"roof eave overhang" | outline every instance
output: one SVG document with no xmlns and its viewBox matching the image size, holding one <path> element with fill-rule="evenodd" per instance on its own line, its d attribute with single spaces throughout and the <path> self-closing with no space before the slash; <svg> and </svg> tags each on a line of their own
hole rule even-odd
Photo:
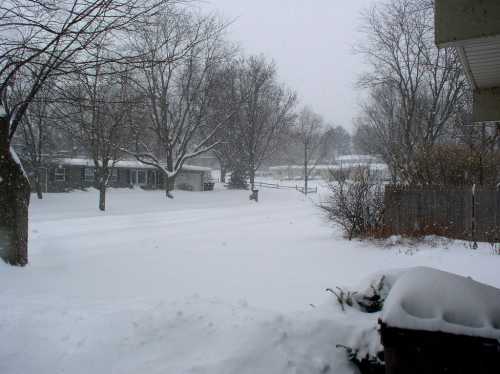
<svg viewBox="0 0 500 374">
<path fill-rule="evenodd" d="M 435 0 L 435 21 L 436 45 L 440 48 L 453 47 L 457 50 L 469 81 L 474 90 L 474 99 L 473 122 L 500 122 L 500 0 Z"/>
<path fill-rule="evenodd" d="M 472 40 L 493 37 L 500 35 L 500 1 L 496 0 L 435 0 L 435 21 L 436 43 L 439 48 L 454 46 L 458 43 L 464 42 Z"/>
</svg>

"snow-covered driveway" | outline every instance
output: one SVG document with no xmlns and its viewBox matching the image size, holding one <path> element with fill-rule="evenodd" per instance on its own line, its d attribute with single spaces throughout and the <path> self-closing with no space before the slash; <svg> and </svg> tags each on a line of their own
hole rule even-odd
<svg viewBox="0 0 500 374">
<path fill-rule="evenodd" d="M 91 192 L 46 195 L 43 201 L 32 199 L 30 233 L 30 263 L 25 269 L 0 265 L 0 281 L 4 286 L 0 292 L 0 373 L 44 374 L 73 373 L 317 373 L 329 366 L 334 374 L 355 372 L 334 347 L 346 337 L 342 330 L 363 323 L 339 313 L 324 288 L 339 285 L 354 286 L 369 274 L 391 268 L 426 265 L 460 273 L 499 287 L 500 256 L 493 256 L 487 245 L 475 252 L 456 242 L 447 249 L 421 246 L 410 249 L 396 246 L 386 248 L 357 241 L 349 242 L 324 221 L 313 203 L 294 191 L 262 190 L 259 204 L 248 201 L 248 192 L 221 190 L 203 193 L 177 192 L 174 200 L 166 201 L 161 192 L 115 190 L 110 192 L 107 213 L 97 211 L 97 193 Z M 331 302 L 327 309 L 310 307 Z"/>
</svg>

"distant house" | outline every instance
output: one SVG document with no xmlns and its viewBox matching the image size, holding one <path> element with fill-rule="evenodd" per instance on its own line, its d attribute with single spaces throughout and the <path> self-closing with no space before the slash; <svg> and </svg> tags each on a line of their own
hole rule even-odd
<svg viewBox="0 0 500 374">
<path fill-rule="evenodd" d="M 347 155 L 337 157 L 334 163 L 328 164 L 317 164 L 310 172 L 310 178 L 320 178 L 326 180 L 330 180 L 332 176 L 332 172 L 341 172 L 346 174 L 348 178 L 354 178 L 357 173 L 364 171 L 368 172 L 372 178 L 383 180 L 388 180 L 390 177 L 387 165 L 374 156 L 366 155 Z M 284 180 L 302 180 L 304 177 L 304 165 L 281 165 L 269 167 L 269 170 L 275 179 Z"/>
<path fill-rule="evenodd" d="M 83 189 L 95 186 L 95 169 L 93 160 L 82 158 L 61 158 L 52 160 L 41 169 L 42 188 L 44 192 L 64 192 L 77 189 Z M 140 187 L 144 189 L 162 189 L 164 184 L 164 177 L 155 167 L 147 165 L 135 160 L 123 160 L 115 163 L 109 181 L 109 187 L 120 188 L 127 188 Z M 214 185 L 210 183 L 211 177 L 211 168 L 189 165 L 184 165 L 181 171 L 177 176 L 175 182 L 175 188 L 180 190 L 201 191 L 207 190 Z"/>
</svg>

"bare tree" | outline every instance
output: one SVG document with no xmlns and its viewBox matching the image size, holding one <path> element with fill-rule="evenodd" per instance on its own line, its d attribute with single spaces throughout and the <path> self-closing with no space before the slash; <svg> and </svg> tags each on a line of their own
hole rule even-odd
<svg viewBox="0 0 500 374">
<path fill-rule="evenodd" d="M 240 108 L 237 116 L 232 123 L 232 138 L 233 154 L 238 156 L 239 163 L 243 165 L 248 174 L 253 191 L 255 183 L 255 173 L 266 159 L 277 147 L 277 143 L 283 130 L 293 125 L 295 118 L 294 109 L 296 102 L 296 95 L 281 85 L 277 81 L 274 64 L 266 62 L 264 58 L 252 56 L 241 61 L 238 71 L 237 86 L 237 92 Z"/>
<path fill-rule="evenodd" d="M 371 70 L 363 76 L 360 83 L 371 90 L 370 100 L 363 106 L 363 113 L 360 120 L 362 126 L 375 128 L 374 133 L 390 152 L 385 160 L 393 171 L 402 182 L 411 182 L 414 177 L 415 155 L 438 141 L 442 137 L 456 112 L 457 105 L 466 90 L 466 81 L 456 52 L 452 49 L 437 50 L 433 41 L 433 8 L 428 0 L 388 0 L 372 7 L 363 17 L 363 30 L 367 40 L 358 47 L 358 52 L 364 55 L 371 66 Z"/>
<path fill-rule="evenodd" d="M 155 13 L 166 0 L 83 0 L 61 1 L 15 0 L 4 0 L 0 4 L 0 207 L 3 213 L 0 217 L 0 257 L 11 264 L 22 265 L 27 264 L 27 231 L 29 196 L 30 189 L 28 180 L 17 157 L 11 147 L 11 142 L 19 124 L 39 91 L 52 76 L 65 74 L 74 69 L 85 69 L 85 55 L 92 55 L 91 44 L 103 33 L 126 30 L 131 24 Z M 29 74 L 31 84 L 22 96 L 12 96 L 10 88 L 22 74 Z"/>
<path fill-rule="evenodd" d="M 319 162 L 323 160 L 327 153 L 327 136 L 325 132 L 323 120 L 319 115 L 315 113 L 309 108 L 305 106 L 299 114 L 295 131 L 295 137 L 297 142 L 299 143 L 303 153 L 304 177 L 304 194 L 308 194 L 308 184 L 311 173 L 313 172 Z"/>
<path fill-rule="evenodd" d="M 217 144 L 212 150 L 219 163 L 221 170 L 221 182 L 225 182 L 227 172 L 232 171 L 233 180 L 235 176 L 241 182 L 240 187 L 246 187 L 246 171 L 241 159 L 241 152 L 237 149 L 238 137 L 238 128 L 236 124 L 240 119 L 242 104 L 241 96 L 239 94 L 239 76 L 241 67 L 240 60 L 233 58 L 229 58 L 226 63 L 220 66 L 215 73 L 210 90 L 211 103 L 208 109 L 207 127 L 203 128 L 205 133 L 209 133 L 215 130 L 214 137 Z M 218 126 L 222 121 L 225 126 Z"/>
<path fill-rule="evenodd" d="M 394 182 L 400 177 L 403 166 L 402 154 L 406 154 L 405 143 L 402 139 L 402 131 L 399 119 L 399 113 L 398 96 L 391 87 L 383 85 L 371 89 L 368 101 L 362 105 L 362 116 L 355 120 L 356 130 L 354 137 L 354 143 L 357 150 L 365 153 L 379 155 L 387 164 Z"/>
<path fill-rule="evenodd" d="M 330 126 L 330 128 L 326 134 L 330 149 L 330 153 L 328 157 L 333 160 L 336 156 L 347 155 L 351 154 L 352 149 L 351 144 L 352 141 L 351 136 L 344 127 L 338 125 L 336 126 Z"/>
<path fill-rule="evenodd" d="M 237 93 L 238 61 L 229 59 L 225 65 L 218 69 L 213 80 L 211 90 L 212 103 L 209 109 L 208 127 L 206 131 L 212 131 L 214 126 L 223 121 L 226 121 L 225 126 L 219 127 L 214 134 L 217 144 L 212 151 L 219 163 L 220 167 L 220 181 L 225 183 L 227 172 L 235 169 L 234 165 L 239 161 L 235 159 L 233 141 L 235 136 L 234 132 L 235 128 L 234 124 L 238 118 L 240 107 L 240 99 Z"/>
<path fill-rule="evenodd" d="M 92 73 L 88 70 L 84 73 L 72 75 L 71 85 L 63 88 L 62 93 L 64 97 L 57 106 L 59 121 L 65 123 L 64 128 L 82 147 L 93 161 L 95 185 L 99 191 L 99 209 L 103 212 L 106 208 L 106 191 L 116 164 L 124 155 L 122 149 L 130 145 L 133 126 L 132 121 L 137 120 L 133 117 L 134 107 L 138 105 L 140 100 L 133 92 L 128 71 L 121 71 L 117 65 L 106 63 L 100 64 L 96 63 Z"/>
<path fill-rule="evenodd" d="M 37 94 L 21 120 L 15 140 L 21 147 L 21 159 L 26 162 L 32 177 L 31 180 L 34 184 L 36 194 L 39 199 L 43 198 L 43 188 L 42 183 L 46 181 L 47 175 L 43 171 L 43 166 L 47 160 L 51 157 L 54 149 L 54 128 L 52 120 L 52 111 L 51 104 L 53 101 L 53 92 L 45 85 Z M 14 91 L 23 90 L 24 86 L 21 79 L 18 79 L 15 84 Z"/>
<path fill-rule="evenodd" d="M 212 100 L 210 93 L 215 72 L 219 64 L 223 63 L 228 54 L 223 36 L 225 24 L 215 16 L 203 16 L 175 8 L 169 8 L 153 24 L 138 31 L 133 41 L 133 47 L 146 58 L 141 68 L 143 75 L 136 80 L 139 88 L 145 96 L 149 113 L 145 126 L 137 131 L 143 135 L 137 143 L 137 148 L 128 152 L 144 163 L 155 167 L 164 177 L 166 196 L 172 197 L 171 192 L 177 175 L 186 161 L 211 150 L 217 145 L 215 134 L 225 122 L 224 118 L 214 125 L 207 122 L 209 108 Z M 148 141 L 152 138 L 148 133 L 154 134 L 154 141 Z"/>
</svg>

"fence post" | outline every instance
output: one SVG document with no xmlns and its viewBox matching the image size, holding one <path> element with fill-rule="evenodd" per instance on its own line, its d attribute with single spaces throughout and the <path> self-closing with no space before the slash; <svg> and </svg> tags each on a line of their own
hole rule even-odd
<svg viewBox="0 0 500 374">
<path fill-rule="evenodd" d="M 471 212 L 472 216 L 471 223 L 471 232 L 473 244 L 472 247 L 473 249 L 477 249 L 478 245 L 476 241 L 476 213 L 475 200 L 476 184 L 473 184 L 472 189 L 472 207 Z"/>
<path fill-rule="evenodd" d="M 494 238 L 497 243 L 497 251 L 500 251 L 500 248 L 498 248 L 498 245 L 500 241 L 500 216 L 499 218 L 500 212 L 499 213 L 500 205 L 500 184 L 498 184 L 496 189 L 495 200 L 496 205 L 494 206 L 496 207 L 495 212 L 495 224 L 494 228 L 495 232 L 495 238 Z"/>
</svg>

